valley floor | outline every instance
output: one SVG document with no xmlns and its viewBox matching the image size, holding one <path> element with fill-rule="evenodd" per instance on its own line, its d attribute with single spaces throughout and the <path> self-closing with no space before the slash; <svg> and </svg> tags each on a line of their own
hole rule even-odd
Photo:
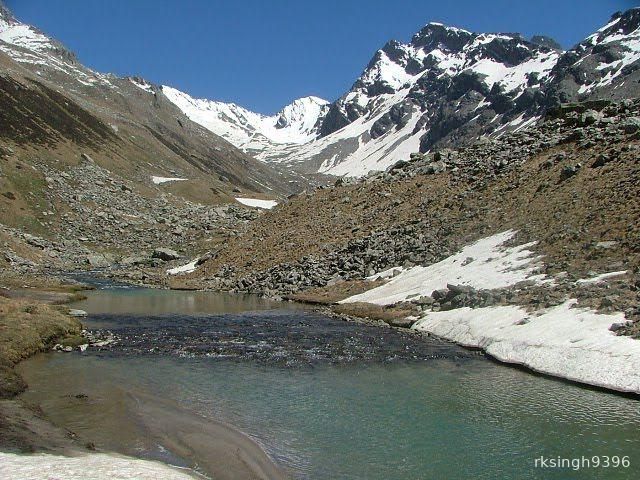
<svg viewBox="0 0 640 480">
<path fill-rule="evenodd" d="M 59 343 L 72 349 L 81 346 L 79 323 L 66 315 L 66 308 L 53 305 L 82 295 L 80 283 L 62 281 L 68 271 L 98 272 L 106 278 L 159 287 L 257 293 L 266 297 L 328 305 L 336 315 L 376 320 L 380 326 L 406 328 L 482 350 L 499 361 L 523 366 L 538 372 L 620 392 L 640 394 L 640 242 L 640 189 L 637 156 L 640 149 L 640 102 L 604 104 L 596 111 L 579 106 L 528 130 L 460 150 L 414 155 L 411 160 L 359 180 L 338 180 L 334 186 L 295 196 L 268 211 L 238 205 L 214 206 L 145 200 L 133 194 L 127 199 L 119 194 L 126 182 L 88 191 L 104 199 L 110 208 L 97 211 L 107 223 L 93 222 L 91 205 L 74 203 L 75 194 L 64 174 L 51 172 L 47 196 L 71 207 L 65 218 L 70 221 L 50 235 L 37 236 L 16 226 L 0 226 L 4 249 L 0 264 L 0 307 L 4 324 L 0 332 L 0 365 L 2 397 L 14 398 L 26 386 L 12 367 L 22 359 Z M 18 469 L 31 468 L 14 452 L 86 452 L 86 447 L 12 398 L 0 404 L 1 448 L 8 451 L 1 463 Z M 71 474 L 84 468 L 101 468 L 106 459 L 157 477 L 160 466 L 91 454 L 80 459 L 49 458 Z M 111 182 L 109 172 L 86 160 L 63 173 L 81 183 L 92 174 L 104 184 Z M 123 220 L 126 213 L 139 202 L 144 216 Z M 274 207 L 260 199 L 254 206 Z M 164 472 L 179 478 L 184 472 Z M 85 181 L 87 190 L 96 182 Z"/>
</svg>

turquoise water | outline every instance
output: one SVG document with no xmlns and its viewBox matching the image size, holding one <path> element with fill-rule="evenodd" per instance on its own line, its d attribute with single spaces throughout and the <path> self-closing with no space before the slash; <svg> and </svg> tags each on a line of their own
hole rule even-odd
<svg viewBox="0 0 640 480">
<path fill-rule="evenodd" d="M 65 416 L 78 431 L 90 420 L 86 415 L 73 419 L 74 411 L 54 408 L 58 397 L 98 388 L 106 395 L 110 388 L 140 391 L 177 401 L 181 406 L 208 417 L 225 420 L 255 438 L 271 456 L 288 469 L 294 477 L 304 479 L 387 479 L 523 478 L 636 478 L 640 469 L 640 404 L 637 400 L 579 387 L 496 364 L 478 356 L 462 359 L 433 359 L 421 361 L 357 361 L 341 364 L 322 362 L 291 367 L 270 363 L 168 355 L 89 353 L 82 355 L 52 355 L 39 360 L 27 377 L 32 385 L 32 395 L 44 401 L 43 409 Z M 628 457 L 629 468 L 550 469 L 534 467 L 538 457 L 576 459 L 607 456 Z M 45 388 L 47 372 L 54 369 L 67 380 L 53 387 Z M 274 314 L 267 306 L 262 312 L 251 312 L 252 318 Z M 233 314 L 241 318 L 249 314 L 236 307 Z M 294 319 L 304 312 L 289 311 Z M 94 419 L 94 427 L 105 419 Z"/>
</svg>

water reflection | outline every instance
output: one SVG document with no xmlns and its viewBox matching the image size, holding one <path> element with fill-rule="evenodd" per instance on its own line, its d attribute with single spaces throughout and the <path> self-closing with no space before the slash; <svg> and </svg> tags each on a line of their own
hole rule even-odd
<svg viewBox="0 0 640 480">
<path fill-rule="evenodd" d="M 197 291 L 178 291 L 153 289 L 132 288 L 128 289 L 113 289 L 89 291 L 86 300 L 75 303 L 72 307 L 84 310 L 91 314 L 140 315 L 237 313 L 248 311 L 272 309 L 276 308 L 295 309 L 304 308 L 296 304 L 270 301 L 254 295 L 231 294 Z"/>
</svg>

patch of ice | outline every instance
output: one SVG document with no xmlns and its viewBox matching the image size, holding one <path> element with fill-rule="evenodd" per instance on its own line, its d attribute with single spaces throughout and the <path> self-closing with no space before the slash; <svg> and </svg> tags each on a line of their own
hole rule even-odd
<svg viewBox="0 0 640 480">
<path fill-rule="evenodd" d="M 560 305 L 538 313 L 528 313 L 525 309 L 515 306 L 500 306 L 472 309 L 467 307 L 446 311 L 428 313 L 411 328 L 433 334 L 468 347 L 479 347 L 493 357 L 503 362 L 523 365 L 535 371 L 579 382 L 621 391 L 640 393 L 640 342 L 629 337 L 617 336 L 608 329 L 612 324 L 625 322 L 624 314 L 603 315 L 587 309 L 575 308 L 577 300 L 570 300 Z"/>
<path fill-rule="evenodd" d="M 260 199 L 250 198 L 237 197 L 236 200 L 242 204 L 247 206 L 260 208 L 265 209 L 271 209 L 275 207 L 279 202 L 272 200 L 264 200 Z"/>
<path fill-rule="evenodd" d="M 386 284 L 357 295 L 344 299 L 340 303 L 366 302 L 381 305 L 390 305 L 417 296 L 429 296 L 434 290 L 443 289 L 448 284 L 468 285 L 480 289 L 491 289 L 507 287 L 528 280 L 540 283 L 551 283 L 547 276 L 535 273 L 538 267 L 536 263 L 538 259 L 530 249 L 536 242 L 529 243 L 513 247 L 505 247 L 504 243 L 513 238 L 516 232 L 509 230 L 480 240 L 464 248 L 458 253 L 449 257 L 442 261 L 426 267 L 418 266 L 405 270 Z"/>
</svg>

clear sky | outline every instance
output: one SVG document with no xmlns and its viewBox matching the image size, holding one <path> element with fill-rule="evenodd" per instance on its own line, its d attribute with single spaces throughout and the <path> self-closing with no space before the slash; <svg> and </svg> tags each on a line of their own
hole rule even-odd
<svg viewBox="0 0 640 480">
<path fill-rule="evenodd" d="M 172 85 L 194 96 L 234 102 L 258 112 L 274 113 L 295 98 L 313 94 L 333 101 L 347 90 L 366 65 L 375 51 L 390 39 L 406 41 L 428 21 L 436 21 L 478 32 L 519 32 L 528 37 L 538 33 L 552 36 L 567 49 L 607 22 L 613 12 L 640 5 L 639 1 L 625 0 L 3 0 L 21 21 L 34 25 L 59 40 L 76 53 L 83 63 L 99 71 L 127 75 L 139 75 L 155 83 Z"/>
</svg>

